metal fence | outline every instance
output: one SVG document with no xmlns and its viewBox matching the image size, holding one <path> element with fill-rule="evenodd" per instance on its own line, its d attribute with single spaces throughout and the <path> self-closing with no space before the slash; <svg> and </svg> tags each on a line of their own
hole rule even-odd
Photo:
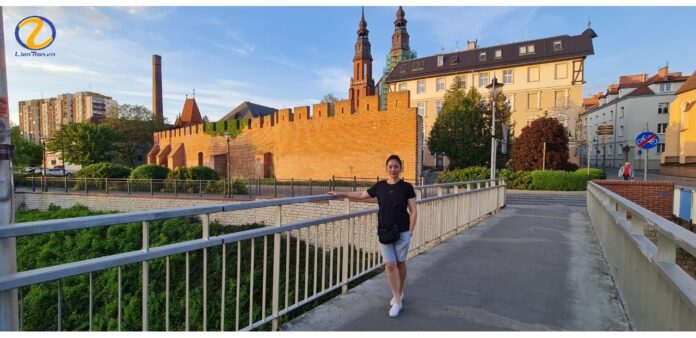
<svg viewBox="0 0 696 338">
<path fill-rule="evenodd" d="M 687 274 L 676 262 L 676 252 L 678 247 L 696 257 L 696 235 L 594 182 L 589 182 L 587 192 L 587 202 L 588 214 L 632 324 L 637 330 L 665 331 L 669 330 L 690 331 L 696 330 L 696 280 Z M 657 230 L 657 241 L 655 245 L 645 234 L 646 228 L 651 232 L 651 228 Z"/>
<path fill-rule="evenodd" d="M 91 178 L 59 177 L 49 177 L 31 176 L 16 181 L 14 185 L 15 192 L 54 192 L 82 194 L 166 195 L 170 196 L 209 197 L 245 197 L 254 198 L 258 196 L 271 197 L 288 197 L 307 196 L 323 194 L 329 191 L 354 191 L 367 189 L 377 182 L 381 178 L 333 177 L 323 180 L 309 179 L 305 180 L 285 179 L 263 179 L 259 178 L 224 180 L 182 180 Z M 414 184 L 418 182 L 409 182 Z"/>
<path fill-rule="evenodd" d="M 15 314 L 19 319 L 18 327 L 0 327 L 5 330 L 22 328 L 23 295 L 36 285 L 47 285 L 57 290 L 54 304 L 55 314 L 47 310 L 44 320 L 55 321 L 55 330 L 75 330 L 61 325 L 66 311 L 81 312 L 86 323 L 84 329 L 93 330 L 95 294 L 93 283 L 94 278 L 112 278 L 118 286 L 117 308 L 99 309 L 116 319 L 119 331 L 126 315 L 123 302 L 124 283 L 122 276 L 124 269 L 139 269 L 141 330 L 150 330 L 152 303 L 164 294 L 164 323 L 157 323 L 164 331 L 172 328 L 172 303 L 175 299 L 171 292 L 173 278 L 185 275 L 185 294 L 176 296 L 185 298 L 185 313 L 177 319 L 184 323 L 183 329 L 191 330 L 193 314 L 202 322 L 201 330 L 251 330 L 267 324 L 276 331 L 281 317 L 334 292 L 347 292 L 349 284 L 380 268 L 383 264 L 376 238 L 377 208 L 350 212 L 350 201 L 345 200 L 345 214 L 288 223 L 283 222 L 282 209 L 285 205 L 326 201 L 332 198 L 321 195 L 186 208 L 94 216 L 16 224 L 0 227 L 0 239 L 96 228 L 134 222 L 142 223 L 142 245 L 140 250 L 126 252 L 0 276 L 0 313 Z M 506 186 L 500 179 L 416 187 L 418 219 L 409 254 L 413 256 L 463 230 L 504 205 Z M 276 225 L 210 237 L 210 215 L 215 213 L 263 208 L 276 207 Z M 179 217 L 200 217 L 203 238 L 155 247 L 150 246 L 151 222 Z M 77 276 L 89 279 L 89 286 L 79 294 L 88 295 L 79 309 L 65 309 L 64 282 Z M 190 286 L 194 281 L 202 283 L 202 303 L 194 305 L 191 301 Z M 214 274 L 209 272 L 212 262 L 219 262 Z M 249 296 L 240 302 L 240 288 Z M 427 191 L 434 193 L 432 197 L 423 197 Z M 18 296 L 18 303 L 8 301 Z M 150 278 L 156 271 L 158 277 Z"/>
</svg>

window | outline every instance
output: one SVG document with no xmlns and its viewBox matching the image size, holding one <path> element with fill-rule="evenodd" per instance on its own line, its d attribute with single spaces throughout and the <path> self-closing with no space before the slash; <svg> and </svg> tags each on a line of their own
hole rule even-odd
<svg viewBox="0 0 696 338">
<path fill-rule="evenodd" d="M 555 79 L 563 79 L 567 78 L 567 63 L 562 63 L 560 64 L 556 64 L 555 67 Z"/>
<path fill-rule="evenodd" d="M 563 49 L 562 42 L 561 40 L 555 40 L 553 43 L 553 49 L 554 51 L 558 51 Z"/>
<path fill-rule="evenodd" d="M 506 84 L 511 84 L 513 81 L 513 71 L 511 70 L 504 70 L 503 73 L 503 83 Z"/>
<path fill-rule="evenodd" d="M 624 107 L 620 107 L 619 116 L 621 118 L 625 117 L 624 116 Z"/>
<path fill-rule="evenodd" d="M 528 93 L 527 96 L 527 108 L 530 109 L 538 109 L 539 107 L 538 97 L 538 93 Z"/>
<path fill-rule="evenodd" d="M 534 66 L 536 67 L 528 67 L 528 82 L 535 82 L 539 81 L 539 73 L 540 71 L 538 66 Z"/>
<path fill-rule="evenodd" d="M 554 107 L 564 107 L 566 106 L 565 91 L 555 91 L 554 94 L 554 103 L 555 103 Z"/>
<path fill-rule="evenodd" d="M 486 52 L 480 52 L 479 57 L 479 61 L 486 61 Z"/>
<path fill-rule="evenodd" d="M 623 145 L 621 144 L 619 144 L 617 148 L 617 151 L 618 155 L 622 155 L 623 153 Z"/>
<path fill-rule="evenodd" d="M 620 126 L 619 131 L 618 137 L 619 135 L 619 137 L 623 137 L 624 133 L 624 126 Z"/>
<path fill-rule="evenodd" d="M 495 58 L 498 59 L 502 58 L 502 51 L 501 49 L 497 49 L 496 51 L 495 49 Z"/>
<path fill-rule="evenodd" d="M 460 81 L 460 85 L 459 88 L 461 89 L 465 89 L 466 87 L 466 80 L 465 76 L 456 76 L 454 77 Z"/>
<path fill-rule="evenodd" d="M 534 54 L 535 52 L 535 47 L 532 43 L 532 45 L 528 45 L 527 48 L 527 53 L 530 54 Z"/>
<path fill-rule="evenodd" d="M 444 91 L 445 89 L 445 79 L 443 78 L 438 78 L 436 81 L 436 90 L 437 92 Z"/>
<path fill-rule="evenodd" d="M 658 114 L 668 114 L 669 112 L 669 103 L 659 103 L 658 106 Z"/>
<path fill-rule="evenodd" d="M 610 120 L 612 120 L 614 115 L 614 114 L 613 110 L 610 110 Z"/>
<path fill-rule="evenodd" d="M 538 118 L 538 116 L 534 115 L 529 115 L 526 120 L 526 125 L 529 126 L 532 122 Z"/>
<path fill-rule="evenodd" d="M 528 45 L 520 46 L 519 49 L 519 55 L 534 54 L 535 52 L 535 48 L 533 44 L 532 45 Z"/>
<path fill-rule="evenodd" d="M 425 81 L 424 80 L 421 80 L 417 81 L 417 93 L 424 93 L 426 89 L 425 85 Z"/>
<path fill-rule="evenodd" d="M 568 122 L 569 118 L 568 115 L 564 114 L 557 114 L 553 117 L 557 120 L 565 127 L 567 128 L 568 126 Z"/>
<path fill-rule="evenodd" d="M 663 153 L 665 150 L 665 143 L 659 143 L 656 148 L 657 149 L 657 153 Z"/>
<path fill-rule="evenodd" d="M 441 101 L 437 101 L 436 104 L 436 113 L 439 114 L 442 108 L 443 104 L 443 102 Z"/>
<path fill-rule="evenodd" d="M 660 86 L 660 92 L 671 92 L 671 83 L 661 83 Z"/>
<path fill-rule="evenodd" d="M 665 133 L 668 125 L 668 123 L 658 123 L 657 126 L 657 133 Z"/>
<path fill-rule="evenodd" d="M 480 73 L 479 76 L 479 87 L 484 87 L 488 85 L 488 73 Z"/>
<path fill-rule="evenodd" d="M 407 89 L 407 83 L 400 83 L 399 86 L 399 91 L 406 91 Z"/>
<path fill-rule="evenodd" d="M 509 106 L 510 110 L 511 111 L 515 111 L 515 94 L 507 94 L 505 97 L 505 103 Z"/>
<path fill-rule="evenodd" d="M 439 67 L 443 66 L 444 62 L 444 57 L 443 55 L 439 55 L 437 58 L 437 66 Z"/>
<path fill-rule="evenodd" d="M 417 104 L 417 112 L 419 116 L 425 116 L 425 103 L 423 102 Z"/>
</svg>

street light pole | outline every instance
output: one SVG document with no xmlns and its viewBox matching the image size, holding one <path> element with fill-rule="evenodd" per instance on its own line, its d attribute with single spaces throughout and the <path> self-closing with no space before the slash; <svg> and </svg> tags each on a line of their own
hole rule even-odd
<svg viewBox="0 0 696 338">
<path fill-rule="evenodd" d="M 226 156 L 227 168 L 226 173 L 228 185 L 230 186 L 230 196 L 231 198 L 233 192 L 232 189 L 231 179 L 230 172 L 230 139 L 230 135 L 229 131 L 226 131 L 225 134 L 227 146 L 227 151 Z"/>
<path fill-rule="evenodd" d="M 503 84 L 498 83 L 495 74 L 490 85 L 485 87 L 489 89 L 492 96 L 492 112 L 491 135 L 491 158 L 490 162 L 491 166 L 491 170 L 490 177 L 492 180 L 496 178 L 496 161 L 497 141 L 495 135 L 496 126 L 495 121 L 496 110 L 497 96 L 502 89 Z"/>
<path fill-rule="evenodd" d="M 46 151 L 46 137 L 40 137 L 40 140 L 42 144 L 43 148 L 43 163 L 42 165 L 43 167 L 41 171 L 42 175 L 42 187 L 41 191 L 43 192 L 48 190 L 46 188 L 45 190 L 46 182 L 46 170 L 47 166 Z"/>
</svg>

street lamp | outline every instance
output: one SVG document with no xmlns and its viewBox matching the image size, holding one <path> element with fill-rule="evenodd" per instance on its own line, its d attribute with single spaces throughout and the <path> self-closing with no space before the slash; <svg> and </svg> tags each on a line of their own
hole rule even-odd
<svg viewBox="0 0 696 338">
<path fill-rule="evenodd" d="M 231 135 L 229 131 L 225 131 L 224 136 L 226 137 L 227 149 L 226 157 L 227 167 L 226 173 L 228 184 L 229 186 L 230 184 L 230 197 L 232 194 L 232 189 L 230 175 L 230 147 L 230 137 Z"/>
<path fill-rule="evenodd" d="M 41 171 L 42 175 L 42 192 L 47 191 L 47 189 L 45 189 L 46 183 L 46 170 L 47 166 L 46 153 L 46 142 L 47 138 L 45 137 L 40 137 L 40 141 L 42 145 L 43 149 L 43 162 Z"/>
<path fill-rule="evenodd" d="M 491 136 L 491 172 L 490 176 L 492 180 L 496 178 L 496 156 L 497 144 L 495 134 L 495 120 L 497 97 L 502 90 L 503 84 L 498 83 L 496 76 L 494 74 L 491 84 L 485 87 L 489 90 L 492 97 L 492 113 Z"/>
</svg>

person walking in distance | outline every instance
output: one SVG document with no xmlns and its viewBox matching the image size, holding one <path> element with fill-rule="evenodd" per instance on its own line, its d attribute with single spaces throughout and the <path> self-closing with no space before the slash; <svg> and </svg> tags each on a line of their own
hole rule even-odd
<svg viewBox="0 0 696 338">
<path fill-rule="evenodd" d="M 619 170 L 619 174 L 618 172 L 619 177 L 623 177 L 625 181 L 626 180 L 632 179 L 634 175 L 634 172 L 630 162 L 625 162 L 625 163 Z"/>
<path fill-rule="evenodd" d="M 396 155 L 390 155 L 386 162 L 386 167 L 389 178 L 378 182 L 366 191 L 346 192 L 330 191 L 327 195 L 337 197 L 345 197 L 353 199 L 361 199 L 376 198 L 379 206 L 377 231 L 389 286 L 391 291 L 391 295 L 389 315 L 396 318 L 402 309 L 404 296 L 403 289 L 407 273 L 406 260 L 412 235 L 415 229 L 417 216 L 416 203 L 416 196 L 413 186 L 399 178 L 402 171 L 402 160 Z"/>
</svg>

